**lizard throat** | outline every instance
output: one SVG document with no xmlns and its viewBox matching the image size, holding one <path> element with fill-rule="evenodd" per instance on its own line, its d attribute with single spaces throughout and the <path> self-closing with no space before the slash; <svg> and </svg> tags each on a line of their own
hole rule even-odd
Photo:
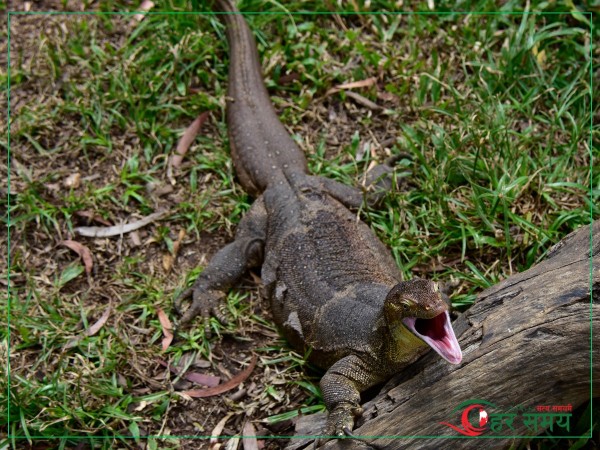
<svg viewBox="0 0 600 450">
<path fill-rule="evenodd" d="M 430 319 L 424 319 L 411 317 L 402 319 L 403 324 L 416 336 L 422 340 L 439 354 L 444 359 L 453 364 L 457 364 L 461 362 L 462 358 L 462 353 L 460 347 L 453 330 L 448 312 L 446 311 Z"/>
</svg>

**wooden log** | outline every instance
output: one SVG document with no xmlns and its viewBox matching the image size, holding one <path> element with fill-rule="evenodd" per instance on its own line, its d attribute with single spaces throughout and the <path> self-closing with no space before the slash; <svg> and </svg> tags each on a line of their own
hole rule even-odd
<svg viewBox="0 0 600 450">
<path fill-rule="evenodd" d="M 417 449 L 504 448 L 519 441 L 519 436 L 531 436 L 537 434 L 525 424 L 527 415 L 539 405 L 570 405 L 574 409 L 600 393 L 600 356 L 597 343 L 593 347 L 591 329 L 598 335 L 600 316 L 600 221 L 596 221 L 591 227 L 586 226 L 569 235 L 552 248 L 545 260 L 526 271 L 512 276 L 481 293 L 476 303 L 455 321 L 454 328 L 464 354 L 462 363 L 456 366 L 450 365 L 431 352 L 389 381 L 375 398 L 364 405 L 365 412 L 354 432 L 361 439 L 330 440 L 321 448 L 332 449 L 395 449 L 406 448 Z M 463 402 L 475 399 L 488 401 L 494 406 L 484 405 L 487 414 L 516 413 L 511 429 L 505 424 L 501 432 L 493 433 L 488 427 L 479 438 L 468 438 L 440 422 L 448 422 L 461 428 L 461 414 L 465 407 L 456 409 Z M 297 425 L 297 435 L 317 434 L 322 427 L 325 415 L 318 418 L 300 419 Z M 565 436 L 574 434 L 554 424 L 554 430 Z M 302 440 L 291 440 L 290 447 L 302 448 Z M 549 425 L 541 423 L 537 435 Z M 590 233 L 593 237 L 590 260 Z"/>
</svg>

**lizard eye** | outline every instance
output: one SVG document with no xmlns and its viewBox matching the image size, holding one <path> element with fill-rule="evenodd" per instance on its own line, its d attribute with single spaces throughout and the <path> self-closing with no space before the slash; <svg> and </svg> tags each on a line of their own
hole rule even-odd
<svg viewBox="0 0 600 450">
<path fill-rule="evenodd" d="M 410 310 L 410 306 L 411 306 L 409 302 L 407 301 L 402 301 L 401 304 L 401 306 L 404 312 L 406 312 Z"/>
</svg>

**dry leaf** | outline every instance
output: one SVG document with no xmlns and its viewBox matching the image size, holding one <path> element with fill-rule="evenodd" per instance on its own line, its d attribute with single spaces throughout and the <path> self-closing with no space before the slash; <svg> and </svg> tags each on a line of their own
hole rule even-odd
<svg viewBox="0 0 600 450">
<path fill-rule="evenodd" d="M 382 107 L 363 96 L 354 92 L 350 91 L 347 91 L 346 94 L 348 97 L 352 98 L 358 103 L 372 110 L 379 110 L 383 109 Z"/>
<path fill-rule="evenodd" d="M 108 237 L 122 235 L 143 227 L 154 221 L 159 219 L 168 214 L 168 211 L 160 211 L 147 216 L 140 220 L 125 224 L 117 225 L 109 227 L 78 227 L 74 229 L 75 232 L 83 236 L 90 237 Z"/>
<path fill-rule="evenodd" d="M 70 175 L 63 181 L 63 185 L 67 188 L 71 188 L 76 189 L 81 185 L 81 177 L 80 173 L 74 173 Z"/>
<path fill-rule="evenodd" d="M 107 321 L 110 315 L 111 309 L 112 309 L 110 305 L 109 306 L 98 320 L 86 330 L 85 334 L 88 336 L 92 336 L 96 334 L 104 325 Z"/>
<path fill-rule="evenodd" d="M 82 340 L 84 336 L 92 336 L 96 334 L 104 325 L 109 317 L 112 308 L 110 304 L 100 318 L 86 330 L 83 334 L 71 339 L 64 345 L 64 349 L 70 349 L 76 347 Z"/>
<path fill-rule="evenodd" d="M 91 273 L 93 266 L 93 260 L 91 252 L 88 247 L 76 241 L 72 240 L 63 240 L 61 244 L 76 252 L 81 258 L 84 264 L 85 270 L 88 275 Z"/>
<path fill-rule="evenodd" d="M 386 91 L 382 91 L 377 93 L 377 97 L 382 100 L 387 102 L 391 102 L 397 104 L 399 101 L 399 97 L 396 95 Z"/>
<path fill-rule="evenodd" d="M 203 374 L 195 372 L 191 372 L 186 374 L 184 378 L 192 382 L 210 387 L 218 386 L 220 382 L 220 377 L 216 376 Z"/>
<path fill-rule="evenodd" d="M 204 385 L 209 387 L 213 387 L 219 385 L 220 381 L 220 377 L 216 376 L 203 374 L 196 372 L 188 372 L 182 377 L 191 382 L 198 384 Z M 159 359 L 158 362 L 163 366 L 168 368 L 174 375 L 179 375 L 180 369 L 167 363 L 166 361 Z"/>
<path fill-rule="evenodd" d="M 237 450 L 239 443 L 240 439 L 239 436 L 234 436 L 230 438 L 229 438 L 226 444 L 225 450 Z"/>
<path fill-rule="evenodd" d="M 174 260 L 173 256 L 169 253 L 164 253 L 166 254 L 163 254 L 162 262 L 163 268 L 166 272 L 170 272 L 171 269 L 173 264 Z"/>
<path fill-rule="evenodd" d="M 164 351 L 168 348 L 171 343 L 173 339 L 172 326 L 170 321 L 168 317 L 164 311 L 159 307 L 157 309 L 157 313 L 162 329 L 163 334 L 165 336 L 162 341 L 162 350 Z"/>
<path fill-rule="evenodd" d="M 227 422 L 233 415 L 233 413 L 228 413 L 224 418 L 219 421 L 215 427 L 211 432 L 211 437 L 209 442 L 211 450 L 215 450 L 219 444 L 218 445 L 217 437 L 220 436 Z"/>
<path fill-rule="evenodd" d="M 367 79 L 353 82 L 345 83 L 334 87 L 328 90 L 325 95 L 326 96 L 336 93 L 342 90 L 350 90 L 348 89 L 367 87 L 374 85 L 376 82 L 376 77 L 372 77 Z"/>
<path fill-rule="evenodd" d="M 163 255 L 163 267 L 166 272 L 168 272 L 171 270 L 178 253 L 180 247 L 183 239 L 185 237 L 186 233 L 184 229 L 180 229 L 177 240 L 173 244 L 173 248 L 172 253 L 168 253 Z"/>
<path fill-rule="evenodd" d="M 224 383 L 217 386 L 204 389 L 199 389 L 184 391 L 183 394 L 196 398 L 202 398 L 221 394 L 236 387 L 246 379 L 249 377 L 256 365 L 257 359 L 256 355 L 253 355 L 250 363 L 248 367 Z"/>
<path fill-rule="evenodd" d="M 354 82 L 347 83 L 339 85 L 333 88 L 328 90 L 325 95 L 327 96 L 338 92 L 344 90 L 346 95 L 351 98 L 352 98 L 358 103 L 370 109 L 375 110 L 379 110 L 383 109 L 383 108 L 365 97 L 361 95 L 349 90 L 355 88 L 368 87 L 373 85 L 377 82 L 375 76 L 367 79 Z"/>
<path fill-rule="evenodd" d="M 134 408 L 134 411 L 138 412 L 143 410 L 148 404 L 149 403 L 144 400 L 142 400 L 138 406 Z"/>
<path fill-rule="evenodd" d="M 538 50 L 539 48 L 539 44 L 535 43 L 531 50 L 537 61 L 540 66 L 540 67 L 545 68 L 546 58 L 545 48 L 540 51 Z"/>
<path fill-rule="evenodd" d="M 255 428 L 249 419 L 244 425 L 242 433 L 242 444 L 244 450 L 259 450 L 258 443 L 256 436 Z"/>
<path fill-rule="evenodd" d="M 210 112 L 206 111 L 199 115 L 185 131 L 178 143 L 175 154 L 171 158 L 171 166 L 176 168 L 180 167 L 183 159 L 189 148 L 199 132 L 202 125 L 206 120 Z"/>
<path fill-rule="evenodd" d="M 250 276 L 255 284 L 260 285 L 263 283 L 261 278 L 253 272 L 249 272 Z"/>
<path fill-rule="evenodd" d="M 80 217 L 84 218 L 90 221 L 96 222 L 106 226 L 111 226 L 114 225 L 110 222 L 104 219 L 100 216 L 93 213 L 89 211 L 76 211 L 75 214 Z"/>
<path fill-rule="evenodd" d="M 33 178 L 33 176 L 30 169 L 29 169 L 22 164 L 13 156 L 12 159 L 11 163 L 11 167 L 23 181 L 30 182 L 32 182 Z"/>
<path fill-rule="evenodd" d="M 332 89 L 342 90 L 357 88 L 368 87 L 373 85 L 377 82 L 375 77 L 371 77 L 366 79 L 358 81 L 346 83 L 337 86 Z"/>
<path fill-rule="evenodd" d="M 283 86 L 288 85 L 296 81 L 300 80 L 300 74 L 296 72 L 293 72 L 280 76 L 277 82 L 278 85 Z"/>
<path fill-rule="evenodd" d="M 147 12 L 148 11 L 154 6 L 153 2 L 149 0 L 144 0 L 137 9 L 137 11 Z M 146 14 L 140 13 L 133 15 L 133 18 L 129 25 L 134 25 L 136 21 L 139 22 L 145 18 Z"/>
<path fill-rule="evenodd" d="M 141 245 L 142 245 L 141 239 L 139 233 L 136 231 L 132 231 L 129 236 L 132 246 L 138 247 Z"/>
<path fill-rule="evenodd" d="M 186 234 L 186 233 L 185 229 L 180 229 L 177 240 L 174 242 L 173 247 L 173 255 L 175 258 L 178 254 L 179 249 L 184 238 Z"/>
</svg>

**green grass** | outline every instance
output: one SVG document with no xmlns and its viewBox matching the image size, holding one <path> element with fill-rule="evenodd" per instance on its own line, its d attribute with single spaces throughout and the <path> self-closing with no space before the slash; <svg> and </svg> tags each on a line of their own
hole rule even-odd
<svg viewBox="0 0 600 450">
<path fill-rule="evenodd" d="M 257 351 L 270 371 L 252 379 L 260 385 L 247 401 L 225 405 L 238 416 L 252 410 L 251 418 L 277 422 L 322 408 L 311 370 L 275 336 L 274 326 L 259 313 L 256 289 L 234 290 L 227 298 L 228 325 L 211 320 L 213 338 L 207 339 L 200 326 L 182 332 L 178 342 L 162 355 L 158 307 L 170 314 L 172 298 L 197 276 L 216 249 L 232 238 L 236 225 L 252 202 L 236 182 L 226 146 L 224 115 L 227 58 L 223 28 L 213 16 L 152 14 L 133 26 L 129 16 L 12 16 L 11 91 L 11 199 L 9 212 L 11 229 L 10 393 L 5 379 L 0 380 L 0 431 L 15 437 L 8 444 L 17 449 L 31 436 L 94 436 L 91 448 L 131 447 L 133 441 L 111 437 L 162 433 L 182 402 L 166 380 L 157 378 L 156 357 L 178 359 L 191 354 L 208 360 L 224 339 L 246 349 L 257 336 L 271 336 Z M 590 40 L 589 19 L 568 2 L 533 2 L 531 10 L 562 14 L 463 14 L 391 15 L 366 13 L 394 9 L 395 2 L 373 1 L 365 14 L 339 14 L 344 27 L 331 15 L 290 15 L 278 4 L 256 0 L 243 3 L 240 9 L 271 11 L 278 15 L 251 15 L 247 19 L 257 34 L 267 85 L 283 120 L 307 154 L 311 172 L 358 185 L 370 163 L 391 153 L 409 152 L 414 163 L 403 162 L 398 175 L 403 189 L 388 194 L 381 209 L 364 211 L 362 215 L 390 248 L 405 277 L 420 276 L 459 283 L 451 299 L 460 310 L 469 306 L 481 290 L 542 260 L 549 247 L 571 231 L 599 217 L 600 174 L 597 149 L 598 123 L 593 124 L 594 171 L 590 173 L 590 122 L 598 113 L 598 98 L 590 105 L 590 43 L 599 41 L 598 26 Z M 72 228 L 87 224 L 77 213 L 85 210 L 117 224 L 160 210 L 169 209 L 169 216 L 139 231 L 140 245 L 124 238 L 96 239 L 75 238 L 93 250 L 95 269 L 88 279 L 78 258 L 58 242 L 73 237 Z M 212 112 L 173 183 L 167 178 L 167 161 L 184 129 L 206 109 Z M 379 113 L 360 106 L 343 92 L 327 94 L 333 86 L 376 76 L 377 85 L 354 90 L 386 109 Z M 496 11 L 494 1 L 463 4 L 435 2 L 436 10 Z M 181 229 L 187 232 L 172 271 L 163 270 L 164 255 L 172 255 Z M 93 337 L 83 333 L 110 306 L 114 309 L 107 324 Z M 328 10 L 323 2 L 307 4 L 285 3 L 288 11 Z M 0 318 L 4 360 L 9 347 L 7 317 Z M 79 171 L 83 181 L 79 188 L 64 187 L 65 177 Z M 173 1 L 155 8 L 190 11 L 189 2 Z M 100 11 L 126 10 L 127 5 L 103 0 Z M 155 440 L 152 448 L 175 448 L 177 441 Z M 508 1 L 500 11 L 522 11 L 521 2 Z M 196 433 L 209 434 L 213 425 L 198 425 Z M 64 437 L 57 445 L 67 448 L 76 441 Z M 423 1 L 413 11 L 431 12 Z M 0 70 L 3 83 L 8 77 L 5 64 Z M 203 2 L 190 2 L 203 12 Z M 3 132 L 0 145 L 9 149 Z M 577 430 L 586 434 L 584 421 Z"/>
</svg>

